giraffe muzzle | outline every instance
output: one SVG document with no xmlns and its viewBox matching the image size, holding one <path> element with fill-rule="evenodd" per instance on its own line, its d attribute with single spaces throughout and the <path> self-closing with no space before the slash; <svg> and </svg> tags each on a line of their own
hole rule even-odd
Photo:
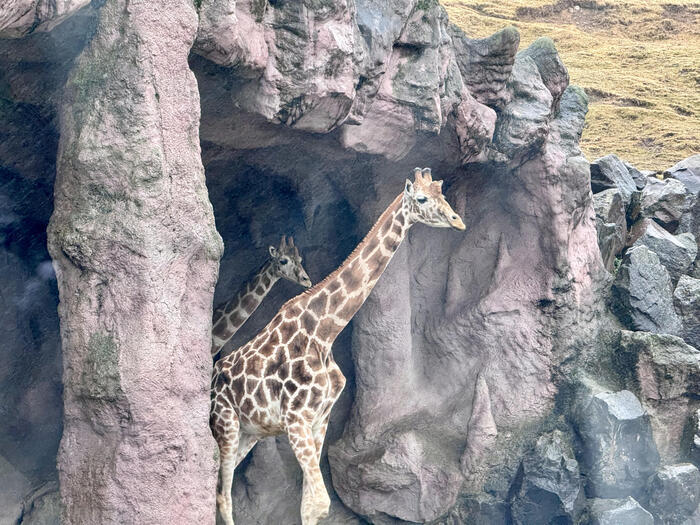
<svg viewBox="0 0 700 525">
<path fill-rule="evenodd" d="M 450 222 L 451 227 L 459 231 L 463 231 L 466 230 L 466 227 L 462 220 L 458 215 L 455 214 L 450 217 L 449 223 Z"/>
</svg>

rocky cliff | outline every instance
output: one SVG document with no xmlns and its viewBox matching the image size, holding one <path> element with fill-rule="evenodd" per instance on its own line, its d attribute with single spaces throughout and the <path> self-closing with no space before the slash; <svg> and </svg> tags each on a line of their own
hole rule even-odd
<svg viewBox="0 0 700 525">
<path fill-rule="evenodd" d="M 435 0 L 277 1 L 107 2 L 14 2 L 0 13 L 1 192 L 5 337 L 1 378 L 5 427 L 0 433 L 0 478 L 7 489 L 0 521 L 30 523 L 58 516 L 57 479 L 65 523 L 214 522 L 215 447 L 206 427 L 210 306 L 228 299 L 282 233 L 294 235 L 312 280 L 319 281 L 341 262 L 397 193 L 414 165 L 431 166 L 468 229 L 463 233 L 414 228 L 362 309 L 336 342 L 333 352 L 349 382 L 332 415 L 322 466 L 333 502 L 328 523 L 644 523 L 680 523 L 694 513 L 698 502 L 697 409 L 700 371 L 697 255 L 697 159 L 670 168 L 665 179 L 651 178 L 611 155 L 590 164 L 577 148 L 587 109 L 587 95 L 573 86 L 551 40 L 541 39 L 521 51 L 514 27 L 476 41 L 451 23 Z M 237 524 L 299 523 L 301 474 L 285 438 L 261 441 L 235 473 L 234 512 Z M 234 346 L 251 338 L 299 288 L 282 282 L 233 340 Z"/>
</svg>

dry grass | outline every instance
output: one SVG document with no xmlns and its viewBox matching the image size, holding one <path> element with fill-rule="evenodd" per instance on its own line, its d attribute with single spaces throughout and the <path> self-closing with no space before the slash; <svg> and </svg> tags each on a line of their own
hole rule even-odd
<svg viewBox="0 0 700 525">
<path fill-rule="evenodd" d="M 543 0 L 441 0 L 451 19 L 471 37 L 485 37 L 507 25 L 514 25 L 521 33 L 521 50 L 540 36 L 550 36 L 554 40 L 571 77 L 571 83 L 584 87 L 590 98 L 590 108 L 581 144 L 588 158 L 593 159 L 613 152 L 642 169 L 662 170 L 700 150 L 700 2 L 669 0 L 632 0 L 601 2 L 593 0 L 562 0 L 556 3 Z"/>
</svg>

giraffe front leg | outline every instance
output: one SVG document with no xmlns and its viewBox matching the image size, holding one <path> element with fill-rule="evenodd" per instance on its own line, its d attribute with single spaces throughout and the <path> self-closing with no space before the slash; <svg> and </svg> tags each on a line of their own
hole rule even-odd
<svg viewBox="0 0 700 525">
<path fill-rule="evenodd" d="M 232 498 L 231 493 L 233 477 L 239 447 L 240 435 L 240 426 L 238 416 L 233 410 L 227 409 L 221 414 L 213 412 L 210 418 L 210 426 L 219 448 L 220 465 L 219 472 L 219 481 L 217 489 L 217 507 L 225 525 L 234 525 L 232 510 Z"/>
<path fill-rule="evenodd" d="M 303 472 L 303 490 L 301 508 L 302 525 L 316 525 L 319 520 L 328 516 L 330 500 L 325 487 L 319 463 L 319 456 L 311 424 L 300 418 L 293 421 L 287 425 L 287 434 L 292 448 Z"/>
</svg>

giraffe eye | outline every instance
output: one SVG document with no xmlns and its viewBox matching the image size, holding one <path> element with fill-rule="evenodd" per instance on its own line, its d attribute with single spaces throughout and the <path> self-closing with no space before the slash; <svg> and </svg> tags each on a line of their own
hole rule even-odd
<svg viewBox="0 0 700 525">
<path fill-rule="evenodd" d="M 425 203 L 427 201 L 427 197 L 422 195 L 419 195 L 416 200 L 421 204 Z"/>
<path fill-rule="evenodd" d="M 284 258 L 280 259 L 280 264 L 282 265 L 286 265 L 288 263 L 288 259 Z"/>
</svg>

